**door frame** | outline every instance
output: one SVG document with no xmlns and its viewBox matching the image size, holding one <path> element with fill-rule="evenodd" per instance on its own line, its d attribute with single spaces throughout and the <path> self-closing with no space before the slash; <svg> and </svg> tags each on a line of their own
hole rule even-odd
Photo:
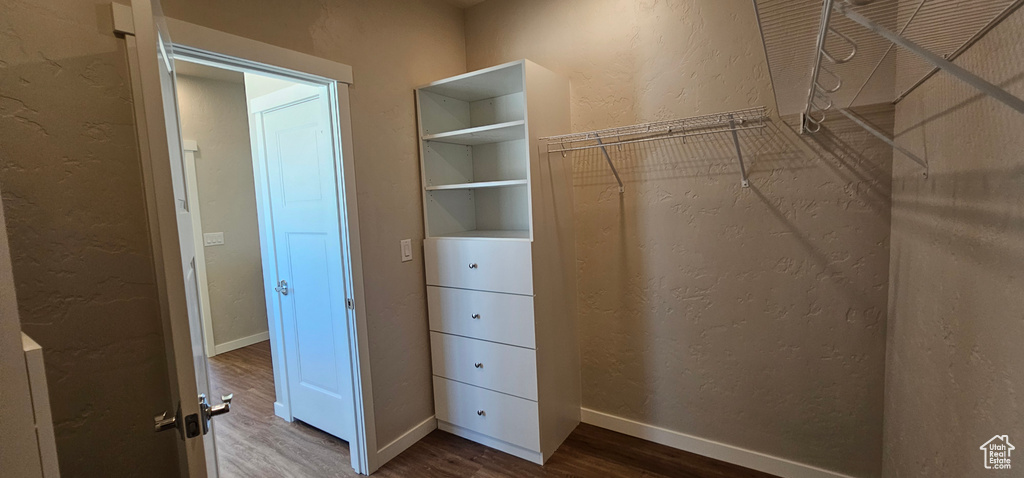
<svg viewBox="0 0 1024 478">
<path fill-rule="evenodd" d="M 360 474 L 370 474 L 379 467 L 372 389 L 361 255 L 350 106 L 349 87 L 353 82 L 351 66 L 166 17 L 175 58 L 238 71 L 246 71 L 327 87 L 332 135 L 336 164 L 339 209 L 343 255 L 349 259 L 345 265 L 346 286 L 354 307 L 347 310 L 355 425 L 355 440 L 349 443 L 352 468 Z M 160 227 L 158 207 L 173 203 L 172 191 L 162 186 L 170 182 L 168 157 L 151 148 L 151 136 L 158 136 L 158 132 L 137 115 L 137 126 L 143 161 L 145 195 L 159 289 L 164 308 L 171 307 L 172 313 L 162 313 L 165 321 L 179 321 L 183 315 L 172 312 L 186 308 L 183 285 L 172 285 L 173 269 L 164 267 L 165 258 L 180 256 L 175 231 Z M 151 13 L 148 8 L 138 9 L 114 2 L 112 12 L 115 33 L 149 39 L 157 37 L 152 21 L 144 21 Z M 135 101 L 138 105 L 161 102 L 159 85 L 149 84 L 152 80 L 139 74 L 138 62 L 130 57 L 138 54 L 134 41 L 129 41 L 129 64 Z M 177 366 L 170 373 L 172 380 L 185 381 L 192 369 L 183 370 L 183 359 L 191 360 L 191 344 L 172 339 L 174 350 L 168 353 Z M 204 476 L 196 473 L 202 465 L 182 457 L 185 467 L 195 476 Z M 181 324 L 169 323 L 164 330 L 178 338 Z M 183 384 L 174 383 L 174 387 L 181 389 Z"/>
<path fill-rule="evenodd" d="M 207 358 L 217 355 L 213 327 L 209 288 L 206 266 L 205 252 L 198 187 L 198 179 L 196 173 L 196 163 L 195 154 L 198 150 L 198 145 L 196 140 L 183 139 L 184 152 L 183 150 L 186 188 L 193 225 L 193 240 L 195 247 L 195 265 L 198 287 L 198 295 L 200 303 L 200 318 L 203 325 L 203 332 L 205 351 Z"/>
</svg>

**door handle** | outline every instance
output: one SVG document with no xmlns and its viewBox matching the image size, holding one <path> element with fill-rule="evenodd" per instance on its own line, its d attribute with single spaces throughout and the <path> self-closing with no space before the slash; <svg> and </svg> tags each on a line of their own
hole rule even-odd
<svg viewBox="0 0 1024 478">
<path fill-rule="evenodd" d="M 209 416 L 212 417 L 216 416 L 230 412 L 230 408 L 231 402 L 233 398 L 233 394 L 229 394 L 221 397 L 222 403 L 218 405 L 215 405 L 209 408 Z"/>
<path fill-rule="evenodd" d="M 167 412 L 163 412 L 162 414 L 154 417 L 154 432 L 160 432 L 165 431 L 177 428 L 177 417 L 175 416 L 167 417 Z"/>
<path fill-rule="evenodd" d="M 205 393 L 199 395 L 199 401 L 200 413 L 202 417 L 202 432 L 204 435 L 208 433 L 210 420 L 215 416 L 221 415 L 230 412 L 230 405 L 233 398 L 233 394 L 223 395 L 221 398 L 223 403 L 217 405 L 211 406 L 208 401 Z"/>
<path fill-rule="evenodd" d="M 275 290 L 283 295 L 288 295 L 289 293 L 289 289 L 288 284 L 286 280 L 280 280 L 277 287 L 275 287 Z"/>
</svg>

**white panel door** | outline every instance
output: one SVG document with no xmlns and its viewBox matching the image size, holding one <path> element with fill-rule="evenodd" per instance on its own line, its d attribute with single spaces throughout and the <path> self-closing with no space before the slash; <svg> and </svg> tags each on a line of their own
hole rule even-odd
<svg viewBox="0 0 1024 478">
<path fill-rule="evenodd" d="M 347 441 L 354 438 L 354 413 L 346 306 L 346 298 L 335 169 L 325 93 L 321 93 L 262 113 L 263 149 L 266 155 L 267 177 L 280 303 L 280 316 L 283 323 L 286 367 L 292 416 Z"/>
</svg>

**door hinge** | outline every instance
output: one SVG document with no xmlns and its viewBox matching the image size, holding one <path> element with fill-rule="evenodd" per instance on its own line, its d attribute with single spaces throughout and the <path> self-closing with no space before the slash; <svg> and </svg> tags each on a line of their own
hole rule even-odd
<svg viewBox="0 0 1024 478">
<path fill-rule="evenodd" d="M 354 303 L 353 299 L 349 299 L 351 298 L 347 299 L 346 300 L 346 305 L 348 309 L 353 310 L 354 310 Z"/>
</svg>

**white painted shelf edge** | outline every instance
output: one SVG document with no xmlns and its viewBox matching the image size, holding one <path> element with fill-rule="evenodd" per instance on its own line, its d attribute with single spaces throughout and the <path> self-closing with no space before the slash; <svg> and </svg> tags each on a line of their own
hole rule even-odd
<svg viewBox="0 0 1024 478">
<path fill-rule="evenodd" d="M 470 230 L 434 236 L 430 236 L 431 239 L 507 239 L 530 240 L 530 230 Z"/>
<path fill-rule="evenodd" d="M 525 120 L 514 121 L 475 127 L 428 135 L 424 135 L 422 139 L 426 141 L 433 141 L 466 145 L 475 145 L 515 140 L 525 138 Z"/>
<path fill-rule="evenodd" d="M 522 179 L 518 180 L 508 180 L 492 181 L 474 182 L 450 184 L 431 186 L 424 188 L 428 191 L 447 190 L 459 190 L 484 188 L 505 187 L 523 185 L 529 184 L 526 179 Z"/>
</svg>

